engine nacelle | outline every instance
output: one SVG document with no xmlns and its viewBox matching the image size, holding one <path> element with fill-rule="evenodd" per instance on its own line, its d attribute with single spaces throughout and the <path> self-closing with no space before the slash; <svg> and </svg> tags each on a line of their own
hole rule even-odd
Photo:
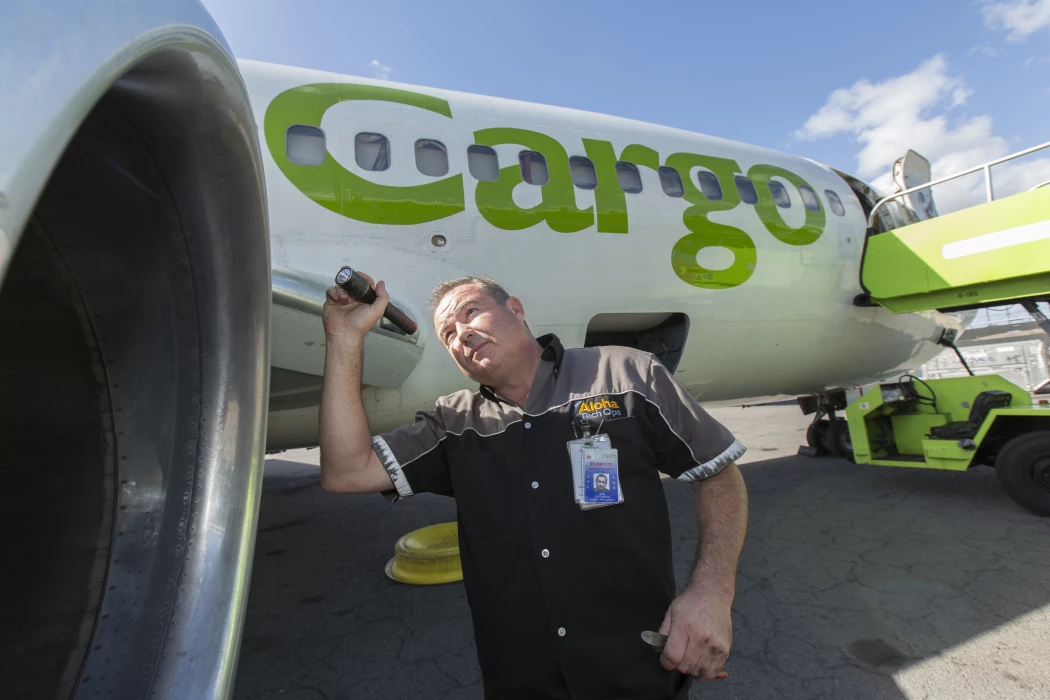
<svg viewBox="0 0 1050 700">
<path fill-rule="evenodd" d="M 100 2 L 49 11 L 38 2 L 18 1 L 4 9 L 0 40 L 16 60 L 0 63 L 4 128 L 0 133 L 0 453 L 4 479 L 0 507 L 6 552 L 0 617 L 9 631 L 0 645 L 0 673 L 7 693 L 20 697 L 225 698 L 232 689 L 252 558 L 263 463 L 269 368 L 270 278 L 266 199 L 257 129 L 237 66 L 209 14 L 195 0 L 139 4 Z"/>
</svg>

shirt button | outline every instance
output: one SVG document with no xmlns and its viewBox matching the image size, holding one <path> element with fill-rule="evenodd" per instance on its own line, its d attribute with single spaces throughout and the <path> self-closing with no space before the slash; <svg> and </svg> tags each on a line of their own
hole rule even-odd
<svg viewBox="0 0 1050 700">
<path fill-rule="evenodd" d="M 530 429 L 531 427 L 531 423 L 529 422 L 525 422 L 524 424 L 524 428 L 526 429 Z"/>
<path fill-rule="evenodd" d="M 534 489 L 538 489 L 538 487 L 539 485 L 537 481 L 533 481 L 535 482 L 532 482 L 531 487 Z"/>
<path fill-rule="evenodd" d="M 544 548 L 541 552 L 541 556 L 544 558 L 548 558 L 550 554 L 549 550 Z"/>
<path fill-rule="evenodd" d="M 564 637 L 566 634 L 566 629 L 563 627 L 559 627 L 557 631 L 557 632 L 560 637 Z"/>
</svg>

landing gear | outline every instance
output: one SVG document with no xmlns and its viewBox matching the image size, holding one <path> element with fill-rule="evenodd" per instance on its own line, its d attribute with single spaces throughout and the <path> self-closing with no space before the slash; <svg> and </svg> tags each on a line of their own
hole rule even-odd
<svg viewBox="0 0 1050 700">
<path fill-rule="evenodd" d="M 836 418 L 830 422 L 826 432 L 825 439 L 832 454 L 838 457 L 852 461 L 854 457 L 853 452 L 853 446 L 849 431 L 848 424 L 846 420 L 842 418 Z"/>
<path fill-rule="evenodd" d="M 807 447 L 800 448 L 799 455 L 815 457 L 831 455 L 853 461 L 853 448 L 847 422 L 844 418 L 836 416 L 836 412 L 846 409 L 845 393 L 840 390 L 823 395 L 801 397 L 797 400 L 805 414 L 815 414 L 814 419 L 807 430 Z"/>
<path fill-rule="evenodd" d="M 1038 431 L 1020 435 L 1009 440 L 1001 449 L 996 459 L 996 469 L 999 482 L 1004 491 L 1021 505 L 1037 515 L 1050 516 L 1050 431 Z"/>
</svg>

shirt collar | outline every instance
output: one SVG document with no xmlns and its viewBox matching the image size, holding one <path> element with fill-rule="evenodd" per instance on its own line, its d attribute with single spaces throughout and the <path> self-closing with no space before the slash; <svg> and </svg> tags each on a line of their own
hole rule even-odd
<svg viewBox="0 0 1050 700">
<path fill-rule="evenodd" d="M 536 339 L 542 348 L 541 357 L 541 364 L 537 371 L 537 379 L 541 379 L 541 375 L 548 377 L 552 374 L 556 376 L 558 372 L 564 352 L 564 348 L 556 335 L 552 334 L 547 334 Z M 490 387 L 486 385 L 480 385 L 479 392 L 485 399 L 502 404 L 509 402 L 502 398 Z M 543 363 L 550 363 L 546 368 Z"/>
</svg>

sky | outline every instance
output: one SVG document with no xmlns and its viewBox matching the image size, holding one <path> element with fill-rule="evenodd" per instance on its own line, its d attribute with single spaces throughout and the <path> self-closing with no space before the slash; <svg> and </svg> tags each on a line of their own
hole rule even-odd
<svg viewBox="0 0 1050 700">
<path fill-rule="evenodd" d="M 1050 0 L 884 0 L 878 3 L 764 0 L 739 3 L 702 1 L 637 3 L 625 0 L 434 3 L 411 0 L 204 0 L 237 57 L 594 111 L 686 129 L 802 155 L 856 175 L 888 193 L 893 189 L 889 175 L 893 161 L 911 147 L 929 159 L 938 178 L 1050 140 Z M 1014 193 L 1050 179 L 1049 149 L 995 169 L 996 196 Z M 977 176 L 933 190 L 941 214 L 981 200 L 984 185 Z"/>
</svg>

